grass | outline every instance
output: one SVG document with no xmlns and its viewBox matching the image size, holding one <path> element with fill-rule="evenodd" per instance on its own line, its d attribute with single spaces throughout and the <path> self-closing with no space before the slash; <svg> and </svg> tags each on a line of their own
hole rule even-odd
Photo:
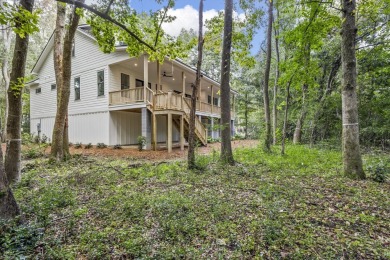
<svg viewBox="0 0 390 260">
<path fill-rule="evenodd" d="M 21 225 L 14 222 L 2 223 L 0 230 L 0 255 L 10 259 L 20 257 L 52 259 L 102 259 L 125 258 L 160 259 L 186 258 L 191 259 L 256 259 L 271 258 L 314 259 L 318 258 L 371 259 L 390 259 L 390 221 L 390 182 L 380 184 L 371 180 L 355 181 L 344 178 L 341 173 L 341 156 L 338 151 L 311 149 L 301 146 L 287 146 L 287 156 L 263 153 L 261 149 L 239 149 L 235 151 L 235 158 L 239 163 L 234 167 L 220 166 L 217 161 L 218 154 L 198 158 L 198 164 L 205 168 L 201 171 L 187 171 L 185 163 L 180 161 L 157 164 L 146 163 L 136 167 L 128 161 L 85 157 L 76 157 L 67 163 L 50 165 L 45 159 L 26 166 L 22 180 L 14 190 L 24 214 L 24 220 Z M 371 154 L 365 156 L 365 165 L 374 163 L 385 155 Z"/>
</svg>

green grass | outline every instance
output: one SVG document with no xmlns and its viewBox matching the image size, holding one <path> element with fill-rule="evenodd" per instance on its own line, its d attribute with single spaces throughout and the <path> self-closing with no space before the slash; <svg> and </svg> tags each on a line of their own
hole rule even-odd
<svg viewBox="0 0 390 260">
<path fill-rule="evenodd" d="M 12 259 L 22 256 L 46 259 L 103 259 L 120 258 L 169 259 L 177 258 L 200 259 L 290 258 L 295 259 L 341 258 L 348 259 L 390 259 L 390 221 L 389 182 L 380 184 L 371 180 L 355 181 L 342 177 L 341 156 L 337 151 L 310 149 L 303 146 L 288 146 L 286 156 L 278 156 L 276 148 L 273 154 L 264 154 L 261 149 L 240 149 L 235 151 L 236 167 L 220 166 L 217 161 L 218 154 L 198 158 L 198 163 L 205 169 L 191 172 L 186 170 L 185 162 L 175 161 L 156 165 L 146 163 L 141 167 L 132 167 L 129 161 L 77 157 L 66 163 L 51 165 L 43 160 L 27 166 L 22 179 L 14 191 L 26 219 L 19 226 L 14 222 L 2 223 L 0 230 L 0 255 Z M 387 155 L 373 154 L 365 156 L 365 165 L 374 163 Z"/>
</svg>

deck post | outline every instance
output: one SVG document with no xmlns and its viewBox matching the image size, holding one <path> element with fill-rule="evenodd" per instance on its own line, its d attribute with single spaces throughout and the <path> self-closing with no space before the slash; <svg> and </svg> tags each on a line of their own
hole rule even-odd
<svg viewBox="0 0 390 260">
<path fill-rule="evenodd" d="M 172 92 L 170 89 L 167 94 L 167 109 L 171 109 L 171 105 L 172 101 L 171 98 L 172 100 Z"/>
<path fill-rule="evenodd" d="M 161 81 L 161 67 L 159 62 L 158 60 L 156 61 L 157 65 L 157 80 L 158 78 L 156 93 L 158 93 L 160 89 Z"/>
<path fill-rule="evenodd" d="M 168 113 L 167 132 L 167 141 L 168 153 L 171 153 L 172 151 L 172 113 L 170 112 Z"/>
<path fill-rule="evenodd" d="M 184 99 L 185 97 L 185 88 L 186 80 L 186 76 L 183 70 L 182 75 L 182 95 Z"/>
<path fill-rule="evenodd" d="M 141 109 L 141 129 L 142 137 L 143 135 L 146 139 L 146 143 L 144 147 L 144 149 L 150 149 L 151 147 L 151 112 L 145 107 Z"/>
<path fill-rule="evenodd" d="M 185 140 L 184 135 L 184 115 L 181 115 L 180 118 L 180 147 L 181 151 L 184 151 L 184 144 Z"/>
<path fill-rule="evenodd" d="M 153 120 L 152 127 L 153 127 L 152 134 L 153 150 L 156 151 L 157 149 L 157 125 L 156 116 L 153 112 L 152 114 L 152 122 Z"/>
<path fill-rule="evenodd" d="M 148 55 L 146 54 L 144 54 L 143 58 L 143 62 L 144 78 L 144 85 L 143 92 L 144 90 L 143 97 L 145 103 L 147 99 L 146 87 L 147 88 L 149 80 L 148 79 Z"/>
<path fill-rule="evenodd" d="M 210 117 L 211 121 L 211 138 L 214 139 L 214 118 L 212 117 Z"/>
<path fill-rule="evenodd" d="M 211 85 L 211 115 L 213 113 L 214 107 L 214 96 L 213 89 L 213 85 Z"/>
<path fill-rule="evenodd" d="M 200 79 L 199 86 L 198 98 L 199 100 L 199 111 L 201 111 L 201 92 L 202 86 L 202 82 Z"/>
</svg>

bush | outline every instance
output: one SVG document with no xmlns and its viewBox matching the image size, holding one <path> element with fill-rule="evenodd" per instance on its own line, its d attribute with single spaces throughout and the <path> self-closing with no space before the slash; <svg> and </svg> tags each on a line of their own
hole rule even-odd
<svg viewBox="0 0 390 260">
<path fill-rule="evenodd" d="M 43 134 L 40 141 L 42 141 L 40 142 L 44 144 L 48 141 L 48 137 L 44 134 Z"/>
<path fill-rule="evenodd" d="M 38 144 L 40 143 L 40 139 L 39 135 L 35 135 L 37 136 L 33 136 L 33 142 L 37 144 Z"/>
<path fill-rule="evenodd" d="M 80 142 L 76 142 L 74 146 L 75 150 L 76 149 L 82 148 L 82 144 Z"/>
<path fill-rule="evenodd" d="M 92 148 L 92 143 L 89 143 L 85 145 L 84 149 L 88 149 Z"/>
<path fill-rule="evenodd" d="M 97 143 L 97 146 L 96 147 L 100 149 L 107 148 L 107 145 L 103 143 Z"/>
<path fill-rule="evenodd" d="M 69 147 L 72 147 L 73 145 L 72 141 L 71 143 L 70 141 L 68 144 Z"/>
<path fill-rule="evenodd" d="M 34 148 L 30 148 L 30 149 L 23 151 L 23 153 L 22 154 L 24 159 L 35 159 L 43 156 L 43 153 L 37 149 Z"/>
<path fill-rule="evenodd" d="M 122 149 L 122 146 L 118 144 L 116 145 L 115 146 L 114 144 L 113 149 Z"/>
<path fill-rule="evenodd" d="M 141 151 L 144 150 L 144 146 L 146 145 L 146 137 L 142 136 L 138 136 L 137 140 L 138 144 L 138 148 L 140 152 Z"/>
<path fill-rule="evenodd" d="M 28 133 L 22 133 L 22 144 L 25 145 L 31 143 L 33 139 L 33 135 L 32 135 Z"/>
<path fill-rule="evenodd" d="M 378 163 L 373 165 L 369 165 L 367 168 L 371 178 L 375 181 L 381 183 L 385 182 L 388 176 L 387 176 L 390 171 L 390 166 L 389 164 L 382 161 L 381 161 Z"/>
</svg>

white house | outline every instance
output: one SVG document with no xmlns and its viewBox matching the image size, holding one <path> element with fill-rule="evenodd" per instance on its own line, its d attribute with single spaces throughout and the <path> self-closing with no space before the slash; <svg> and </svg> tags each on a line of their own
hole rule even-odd
<svg viewBox="0 0 390 260">
<path fill-rule="evenodd" d="M 117 46 L 115 53 L 105 54 L 99 50 L 96 40 L 89 32 L 89 26 L 79 26 L 75 38 L 74 49 L 72 55 L 72 80 L 68 117 L 70 142 L 93 143 L 91 144 L 104 143 L 110 145 L 126 145 L 137 144 L 137 136 L 145 136 L 147 140 L 147 148 L 165 146 L 171 151 L 173 142 L 179 144 L 184 149 L 185 138 L 188 134 L 189 108 L 192 85 L 195 81 L 195 69 L 178 60 L 167 60 L 162 64 L 148 61 L 147 54 L 140 57 L 129 57 L 125 50 L 127 46 Z M 30 83 L 30 102 L 31 134 L 37 134 L 39 125 L 41 134 L 51 138 L 53 129 L 56 111 L 56 91 L 53 55 L 53 38 L 52 36 L 32 70 L 37 76 L 36 80 Z M 220 112 L 219 83 L 207 76 L 203 76 L 197 99 L 196 137 L 202 145 L 207 145 L 207 136 L 218 139 L 220 131 L 212 126 L 220 120 Z M 234 108 L 232 114 L 232 126 L 234 126 Z M 232 92 L 232 103 L 234 104 L 234 92 Z"/>
</svg>

